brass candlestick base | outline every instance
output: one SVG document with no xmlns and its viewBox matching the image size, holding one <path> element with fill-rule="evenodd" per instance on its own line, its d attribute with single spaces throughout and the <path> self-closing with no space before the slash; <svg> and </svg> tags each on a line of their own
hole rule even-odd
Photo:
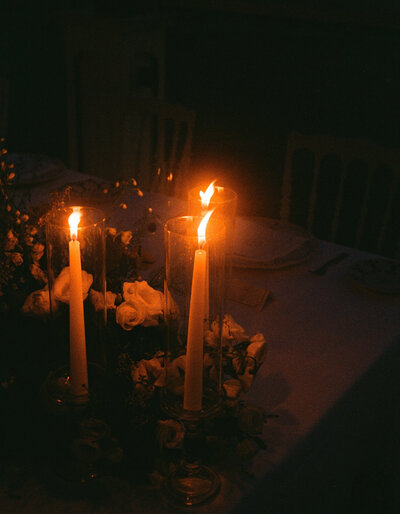
<svg viewBox="0 0 400 514">
<path fill-rule="evenodd" d="M 104 382 L 104 371 L 102 367 L 93 363 L 88 363 L 89 389 L 87 394 L 78 396 L 72 394 L 69 379 L 69 367 L 66 365 L 60 367 L 49 373 L 41 389 L 41 399 L 44 406 L 48 411 L 55 415 L 68 415 L 81 414 L 85 412 L 91 403 L 100 397 Z"/>
<path fill-rule="evenodd" d="M 183 459 L 174 472 L 169 475 L 165 481 L 163 491 L 168 500 L 176 505 L 189 507 L 204 503 L 216 496 L 220 489 L 220 480 L 218 474 L 210 468 L 201 463 L 201 456 L 203 452 L 203 442 L 200 427 L 201 417 L 196 418 L 196 413 L 192 412 L 181 418 L 185 426 L 185 438 Z"/>
</svg>

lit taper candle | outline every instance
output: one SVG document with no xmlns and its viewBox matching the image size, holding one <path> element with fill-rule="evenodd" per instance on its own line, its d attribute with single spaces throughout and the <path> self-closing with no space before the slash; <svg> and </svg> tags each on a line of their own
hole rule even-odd
<svg viewBox="0 0 400 514">
<path fill-rule="evenodd" d="M 85 402 L 88 398 L 88 381 L 85 330 L 83 301 L 82 278 L 81 257 L 80 244 L 78 240 L 78 227 L 81 215 L 78 207 L 74 208 L 73 212 L 69 217 L 68 221 L 70 228 L 71 239 L 69 243 L 70 285 L 69 315 L 70 321 L 70 381 L 71 393 L 76 402 Z"/>
<path fill-rule="evenodd" d="M 206 240 L 206 225 L 213 211 L 209 211 L 200 222 L 198 229 L 198 241 L 199 247 L 195 252 L 192 282 L 189 315 L 187 345 L 184 390 L 184 409 L 192 411 L 199 411 L 202 407 L 203 381 L 203 347 L 204 331 L 205 303 L 207 275 L 207 253 L 204 247 Z"/>
</svg>

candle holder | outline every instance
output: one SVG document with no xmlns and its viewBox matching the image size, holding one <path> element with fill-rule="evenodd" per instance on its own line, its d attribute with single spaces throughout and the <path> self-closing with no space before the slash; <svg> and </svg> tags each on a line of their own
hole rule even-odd
<svg viewBox="0 0 400 514">
<path fill-rule="evenodd" d="M 167 330 L 166 353 L 166 379 L 163 391 L 163 408 L 168 415 L 183 422 L 186 428 L 185 446 L 186 450 L 182 465 L 166 480 L 165 487 L 169 497 L 185 505 L 192 505 L 203 502 L 216 493 L 219 487 L 219 480 L 214 471 L 200 464 L 199 460 L 193 451 L 198 441 L 199 426 L 203 419 L 214 415 L 218 412 L 223 399 L 222 376 L 222 354 L 221 339 L 223 298 L 225 278 L 225 227 L 220 219 L 211 217 L 207 226 L 204 245 L 199 244 L 198 229 L 202 217 L 182 216 L 167 221 L 165 228 L 166 274 L 164 289 L 165 304 L 164 309 Z"/>
<path fill-rule="evenodd" d="M 46 220 L 46 245 L 50 310 L 55 343 L 55 353 L 53 358 L 56 368 L 69 362 L 70 395 L 76 403 L 85 403 L 89 400 L 90 386 L 87 377 L 87 361 L 105 367 L 106 362 L 105 339 L 106 318 L 107 314 L 106 305 L 105 244 L 104 226 L 105 218 L 101 211 L 93 207 L 74 206 L 50 211 Z M 72 230 L 69 224 L 71 213 L 80 213 L 76 231 Z"/>
</svg>

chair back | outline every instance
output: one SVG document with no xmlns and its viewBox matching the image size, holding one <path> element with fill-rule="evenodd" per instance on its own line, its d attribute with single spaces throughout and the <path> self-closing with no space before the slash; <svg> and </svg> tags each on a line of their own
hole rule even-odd
<svg viewBox="0 0 400 514">
<path fill-rule="evenodd" d="M 281 208 L 280 215 L 282 219 L 302 225 L 320 238 L 353 247 L 389 256 L 395 255 L 399 244 L 400 210 L 400 150 L 380 147 L 365 139 L 340 139 L 326 135 L 306 135 L 293 131 L 288 138 L 283 178 Z"/>
<path fill-rule="evenodd" d="M 111 18 L 103 15 L 72 14 L 62 19 L 67 71 L 68 163 L 71 168 L 85 173 L 111 179 L 120 177 L 120 162 L 121 120 L 128 100 L 132 95 L 141 96 L 152 96 L 162 100 L 164 96 L 165 54 L 165 22 L 155 15 Z"/>
<path fill-rule="evenodd" d="M 121 157 L 121 170 L 124 178 L 134 177 L 143 189 L 184 197 L 186 193 L 187 175 L 191 163 L 192 142 L 195 118 L 195 112 L 181 105 L 172 104 L 153 98 L 140 98 L 133 96 L 128 104 L 124 118 Z"/>
</svg>

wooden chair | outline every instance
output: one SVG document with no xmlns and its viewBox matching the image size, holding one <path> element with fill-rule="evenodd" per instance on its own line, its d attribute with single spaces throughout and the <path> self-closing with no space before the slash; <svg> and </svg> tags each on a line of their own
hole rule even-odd
<svg viewBox="0 0 400 514">
<path fill-rule="evenodd" d="M 5 137 L 7 134 L 8 115 L 9 93 L 9 80 L 4 77 L 0 77 L 0 137 Z"/>
<path fill-rule="evenodd" d="M 280 213 L 281 219 L 302 225 L 319 237 L 323 239 L 389 256 L 397 255 L 400 238 L 400 150 L 383 148 L 363 139 L 340 139 L 325 135 L 305 135 L 293 131 L 288 138 L 283 178 L 281 208 Z"/>
<path fill-rule="evenodd" d="M 191 160 L 192 142 L 195 118 L 195 112 L 181 105 L 172 104 L 153 98 L 139 98 L 133 96 L 127 106 L 124 118 L 121 157 L 121 171 L 124 178 L 134 177 L 142 188 L 146 190 L 158 191 L 177 196 L 185 197 L 186 191 L 187 173 L 189 169 Z"/>
</svg>

